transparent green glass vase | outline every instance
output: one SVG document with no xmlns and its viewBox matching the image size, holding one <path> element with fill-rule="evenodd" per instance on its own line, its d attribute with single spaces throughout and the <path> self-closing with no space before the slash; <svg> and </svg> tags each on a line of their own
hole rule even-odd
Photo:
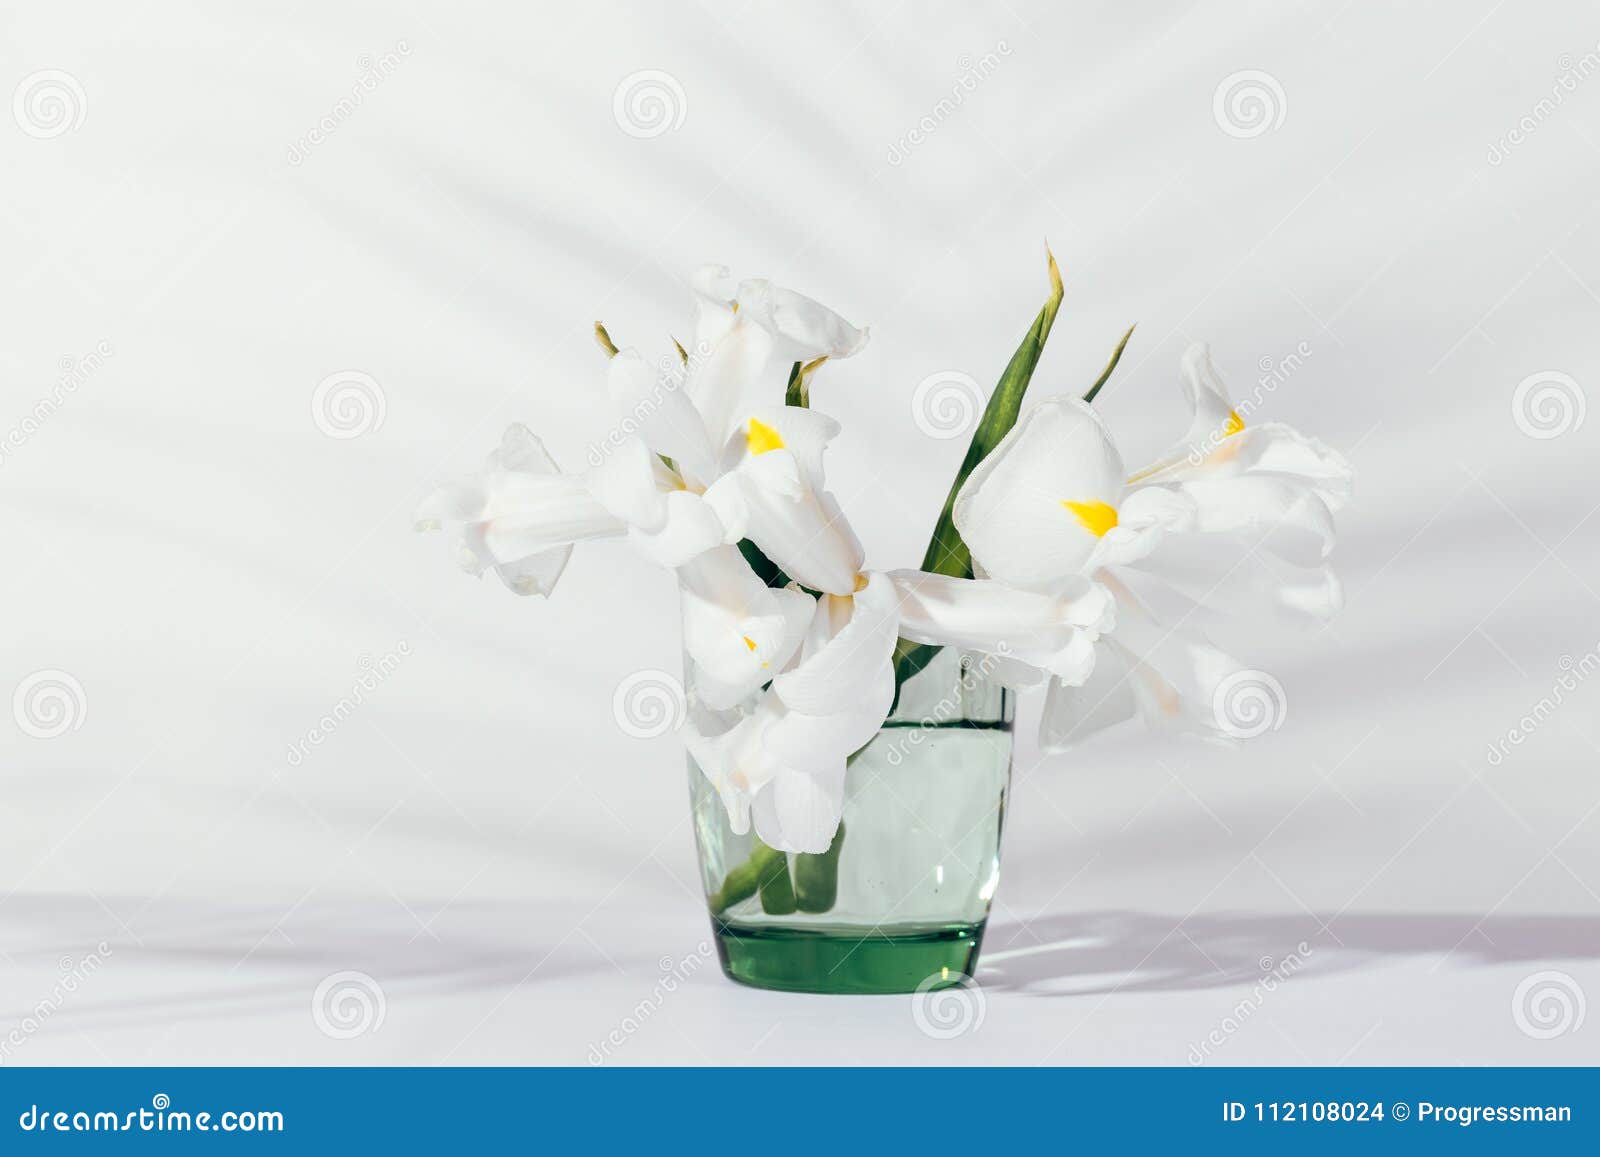
<svg viewBox="0 0 1600 1157">
<path fill-rule="evenodd" d="M 816 993 L 898 993 L 956 983 L 973 974 L 999 872 L 1000 839 L 1011 767 L 1013 702 L 1011 694 L 990 679 L 980 659 L 947 648 L 902 687 L 899 703 L 876 737 L 849 761 L 841 828 L 827 854 L 786 854 L 767 847 L 752 833 L 734 834 L 715 790 L 690 760 L 691 796 L 702 878 L 723 970 L 733 980 L 763 988 Z"/>
</svg>

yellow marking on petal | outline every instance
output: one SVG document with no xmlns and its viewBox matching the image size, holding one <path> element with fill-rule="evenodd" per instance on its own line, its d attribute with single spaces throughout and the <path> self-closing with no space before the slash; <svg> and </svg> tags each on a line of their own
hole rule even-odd
<svg viewBox="0 0 1600 1157">
<path fill-rule="evenodd" d="M 780 434 L 772 427 L 753 417 L 748 422 L 747 444 L 749 452 L 753 455 L 759 455 L 774 450 L 785 449 L 785 444 Z"/>
<path fill-rule="evenodd" d="M 1229 416 L 1222 435 L 1225 438 L 1235 435 L 1243 431 L 1245 427 L 1245 422 L 1236 410 L 1230 410 Z"/>
<path fill-rule="evenodd" d="M 1084 528 L 1097 537 L 1102 537 L 1111 529 L 1118 525 L 1118 513 L 1116 508 L 1102 501 L 1094 501 L 1085 503 L 1063 500 L 1061 504 L 1073 514 Z"/>
<path fill-rule="evenodd" d="M 746 645 L 748 650 L 753 652 L 757 649 L 757 645 L 754 640 L 747 636 L 743 636 L 743 641 Z"/>
</svg>

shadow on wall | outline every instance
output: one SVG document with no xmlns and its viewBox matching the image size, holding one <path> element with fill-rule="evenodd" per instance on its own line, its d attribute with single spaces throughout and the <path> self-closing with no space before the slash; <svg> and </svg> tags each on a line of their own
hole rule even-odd
<svg viewBox="0 0 1600 1157">
<path fill-rule="evenodd" d="M 1185 991 L 1250 984 L 1275 971 L 1305 977 L 1352 971 L 1384 958 L 1418 957 L 1456 966 L 1521 962 L 1530 964 L 1600 958 L 1600 918 L 1583 916 L 1529 916 L 1481 917 L 1464 913 L 1404 913 L 1317 915 L 1212 914 L 1177 920 L 1173 916 L 1126 911 L 1049 916 L 1026 922 L 990 924 L 977 978 L 985 989 L 1018 991 L 1047 996 L 1082 996 L 1120 992 Z"/>
</svg>

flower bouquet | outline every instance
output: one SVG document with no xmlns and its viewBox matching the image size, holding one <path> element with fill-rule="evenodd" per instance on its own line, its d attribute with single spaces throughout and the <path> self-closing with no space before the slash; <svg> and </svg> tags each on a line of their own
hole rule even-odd
<svg viewBox="0 0 1600 1157">
<path fill-rule="evenodd" d="M 492 571 L 516 594 L 549 596 L 576 542 L 618 537 L 676 575 L 681 595 L 686 697 L 683 726 L 703 880 L 724 969 L 732 978 L 766 987 L 819 992 L 897 992 L 961 982 L 973 969 L 996 883 L 1016 691 L 1044 688 L 1040 747 L 1056 751 L 1130 719 L 1225 742 L 1250 732 L 1270 688 L 1189 625 L 1198 610 L 1328 617 L 1340 607 L 1340 587 L 1325 563 L 1334 541 L 1333 512 L 1349 497 L 1350 469 L 1340 454 L 1282 424 L 1246 422 L 1199 344 L 1182 357 L 1181 379 L 1191 421 L 1170 452 L 1130 474 L 1092 401 L 1116 368 L 1132 328 L 1089 388 L 1022 405 L 1062 301 L 1061 275 L 1049 259 L 1050 294 L 989 397 L 918 569 L 868 569 L 863 548 L 825 482 L 824 452 L 840 426 L 810 402 L 826 362 L 860 353 L 868 335 L 816 301 L 758 279 L 725 288 L 728 270 L 706 266 L 691 279 L 697 308 L 692 343 L 658 366 L 596 326 L 619 424 L 580 472 L 563 472 L 528 429 L 514 424 L 477 476 L 438 488 L 416 511 L 419 529 L 452 528 L 469 573 Z"/>
</svg>

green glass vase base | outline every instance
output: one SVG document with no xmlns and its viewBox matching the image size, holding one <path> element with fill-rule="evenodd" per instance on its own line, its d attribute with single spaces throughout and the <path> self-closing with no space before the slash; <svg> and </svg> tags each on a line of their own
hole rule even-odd
<svg viewBox="0 0 1600 1157">
<path fill-rule="evenodd" d="M 888 928 L 862 933 L 859 929 L 827 928 L 806 929 L 743 925 L 712 919 L 723 971 L 728 977 L 743 984 L 771 990 L 826 994 L 897 994 L 914 992 L 926 983 L 929 989 L 957 984 L 975 969 L 984 925 L 963 924 L 924 928 Z"/>
</svg>

